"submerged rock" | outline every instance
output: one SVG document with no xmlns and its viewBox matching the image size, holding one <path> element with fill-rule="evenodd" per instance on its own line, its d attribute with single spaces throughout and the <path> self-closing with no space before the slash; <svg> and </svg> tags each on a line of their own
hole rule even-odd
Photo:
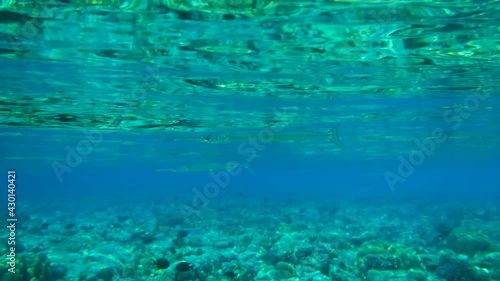
<svg viewBox="0 0 500 281">
<path fill-rule="evenodd" d="M 115 276 L 119 275 L 119 273 L 117 269 L 112 267 L 107 267 L 100 269 L 96 276 L 96 278 L 97 278 L 104 281 L 112 281 Z"/>
<path fill-rule="evenodd" d="M 408 281 L 406 274 L 402 271 L 392 271 L 380 270 L 372 269 L 368 271 L 366 280 L 369 281 L 385 281 L 389 280 L 394 281 Z"/>
<path fill-rule="evenodd" d="M 278 262 L 275 267 L 275 269 L 272 275 L 276 279 L 287 279 L 295 276 L 295 270 L 293 265 L 289 263 L 283 262 Z"/>
<path fill-rule="evenodd" d="M 409 270 L 407 274 L 409 279 L 410 278 L 413 279 L 417 281 L 426 281 L 427 279 L 427 275 L 424 271 L 420 270 Z"/>
<path fill-rule="evenodd" d="M 364 259 L 364 263 L 366 268 L 368 269 L 387 270 L 396 270 L 400 268 L 400 261 L 397 257 L 389 255 L 370 254 L 372 255 L 367 255 Z"/>
<path fill-rule="evenodd" d="M 448 245 L 451 250 L 458 254 L 463 254 L 472 257 L 476 254 L 480 252 L 485 252 L 489 249 L 492 244 L 487 237 L 478 234 L 459 232 L 453 232 L 448 239 Z"/>
<path fill-rule="evenodd" d="M 476 261 L 477 266 L 491 270 L 500 270 L 500 252 L 494 252 L 490 253 L 484 254 L 480 256 L 476 256 Z"/>
<path fill-rule="evenodd" d="M 438 261 L 438 265 L 435 271 L 436 275 L 441 278 L 447 281 L 488 281 L 489 278 L 485 279 L 483 274 L 476 269 L 469 260 L 457 257 L 454 253 L 448 251 L 442 253 L 439 257 Z"/>
</svg>

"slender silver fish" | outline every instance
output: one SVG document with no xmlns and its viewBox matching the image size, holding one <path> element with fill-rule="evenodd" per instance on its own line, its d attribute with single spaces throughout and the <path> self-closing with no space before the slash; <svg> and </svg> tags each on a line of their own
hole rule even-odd
<svg viewBox="0 0 500 281">
<path fill-rule="evenodd" d="M 223 134 L 221 135 L 217 134 L 207 135 L 198 141 L 209 143 L 232 143 L 248 141 L 257 141 L 261 138 L 267 142 L 295 142 L 302 145 L 302 142 L 306 142 L 312 140 L 319 140 L 322 138 L 327 139 L 340 148 L 345 147 L 339 139 L 338 126 L 336 125 L 330 128 L 327 132 L 320 132 L 307 130 L 304 126 L 294 130 L 282 128 L 265 128 L 257 132 L 239 133 Z"/>
<path fill-rule="evenodd" d="M 172 168 L 157 169 L 156 171 L 159 172 L 183 173 L 194 172 L 201 172 L 218 171 L 227 170 L 225 171 L 234 170 L 232 171 L 242 168 L 247 170 L 253 173 L 253 171 L 248 163 L 239 163 L 235 161 L 230 161 L 226 162 L 206 163 L 198 163 L 190 164 L 178 167 Z"/>
</svg>

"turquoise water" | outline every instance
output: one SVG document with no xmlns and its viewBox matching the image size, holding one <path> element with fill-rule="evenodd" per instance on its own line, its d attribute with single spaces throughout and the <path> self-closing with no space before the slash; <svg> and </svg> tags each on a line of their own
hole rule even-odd
<svg viewBox="0 0 500 281">
<path fill-rule="evenodd" d="M 138 0 L 0 1 L 0 168 L 5 177 L 4 242 L 0 243 L 5 258 L 0 271 L 0 280 L 45 281 L 191 280 L 382 281 L 500 281 L 500 162 L 500 98 L 498 87 L 500 40 L 499 1 L 404 1 Z"/>
</svg>

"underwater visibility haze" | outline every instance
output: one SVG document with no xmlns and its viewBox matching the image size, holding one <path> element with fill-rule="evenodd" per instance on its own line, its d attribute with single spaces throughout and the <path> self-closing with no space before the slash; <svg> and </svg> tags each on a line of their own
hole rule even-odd
<svg viewBox="0 0 500 281">
<path fill-rule="evenodd" d="M 252 281 L 500 281 L 500 95 L 498 91 L 500 68 L 500 1 L 465 0 L 433 1 L 421 0 L 71 0 L 0 0 L 0 169 L 3 211 L 1 281 L 227 281 L 231 280 Z"/>
</svg>

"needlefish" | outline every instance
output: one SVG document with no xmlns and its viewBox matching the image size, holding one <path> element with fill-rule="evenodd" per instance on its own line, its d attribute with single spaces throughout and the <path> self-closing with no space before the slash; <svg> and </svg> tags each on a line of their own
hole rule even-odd
<svg viewBox="0 0 500 281">
<path fill-rule="evenodd" d="M 198 142 L 213 143 L 240 143 L 237 148 L 239 153 L 247 160 L 242 162 L 232 161 L 224 162 L 194 163 L 178 167 L 157 169 L 156 172 L 186 173 L 190 172 L 219 171 L 237 171 L 243 169 L 253 172 L 250 166 L 251 161 L 258 155 L 256 148 L 252 146 L 252 142 L 256 143 L 263 141 L 267 143 L 272 142 L 295 142 L 303 146 L 302 141 L 319 140 L 324 139 L 328 140 L 333 144 L 340 148 L 344 147 L 338 136 L 338 126 L 334 126 L 325 132 L 320 132 L 310 131 L 302 127 L 295 130 L 277 129 L 267 128 L 255 133 L 239 133 L 219 135 L 215 134 L 211 135 L 207 135 L 201 139 L 197 139 Z M 267 136 L 262 136 L 267 133 Z"/>
<path fill-rule="evenodd" d="M 275 142 L 279 143 L 288 142 L 294 142 L 302 146 L 304 142 L 323 139 L 328 140 L 339 148 L 343 148 L 344 146 L 339 138 L 338 124 L 332 127 L 327 131 L 323 132 L 307 130 L 304 126 L 293 130 L 282 128 L 264 128 L 261 130 L 253 132 L 224 134 L 215 134 L 205 135 L 202 139 L 196 140 L 200 142 L 211 143 L 231 143 L 254 142 L 272 143 Z"/>
<path fill-rule="evenodd" d="M 160 172 L 181 173 L 196 172 L 225 171 L 237 173 L 241 169 L 245 169 L 253 173 L 254 173 L 251 167 L 249 162 L 240 163 L 236 161 L 228 161 L 226 162 L 204 163 L 195 163 L 182 166 L 178 167 L 170 168 L 158 169 L 155 171 Z"/>
</svg>

